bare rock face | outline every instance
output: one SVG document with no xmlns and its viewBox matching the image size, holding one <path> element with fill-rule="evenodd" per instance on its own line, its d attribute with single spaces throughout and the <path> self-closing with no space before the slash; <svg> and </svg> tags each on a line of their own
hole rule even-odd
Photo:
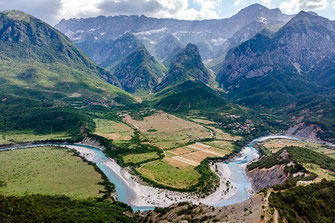
<svg viewBox="0 0 335 223">
<path fill-rule="evenodd" d="M 199 205 L 193 205 L 189 203 L 176 203 L 166 208 L 162 209 L 157 209 L 143 213 L 144 218 L 143 222 L 161 222 L 159 223 L 168 222 L 181 222 L 185 223 L 192 222 L 218 222 L 241 223 L 248 222 L 252 223 L 256 223 L 263 222 L 261 217 L 264 212 L 263 208 L 262 208 L 265 204 L 265 202 L 262 195 L 257 194 L 247 200 L 240 203 L 222 207 L 212 207 L 201 204 Z"/>
<path fill-rule="evenodd" d="M 269 188 L 273 186 L 273 185 L 280 184 L 284 183 L 287 178 L 287 177 L 284 171 L 285 165 L 276 165 L 268 169 L 263 168 L 263 169 L 256 168 L 250 171 L 247 171 L 247 175 L 251 180 L 253 189 L 257 192 L 264 188 Z"/>
<path fill-rule="evenodd" d="M 301 123 L 299 124 L 294 126 L 287 130 L 287 133 L 298 138 L 302 139 L 306 141 L 322 143 L 324 142 L 317 136 L 318 132 L 321 132 L 322 134 L 323 130 L 318 125 L 314 124 L 307 125 L 306 123 Z"/>
<path fill-rule="evenodd" d="M 84 145 L 91 146 L 101 149 L 103 152 L 105 149 L 105 147 L 101 145 L 100 141 L 97 140 L 97 139 L 89 137 L 85 137 L 82 141 L 81 144 Z"/>
</svg>

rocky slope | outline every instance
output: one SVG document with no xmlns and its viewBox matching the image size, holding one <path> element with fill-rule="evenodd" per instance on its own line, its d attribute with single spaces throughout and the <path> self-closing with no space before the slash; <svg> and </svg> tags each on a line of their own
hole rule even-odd
<svg viewBox="0 0 335 223">
<path fill-rule="evenodd" d="M 103 67 L 109 70 L 116 66 L 116 64 L 133 52 L 145 46 L 133 35 L 128 33 L 114 40 L 109 40 L 106 42 L 92 42 L 88 41 L 78 43 L 77 45 L 91 58 L 98 64 Z"/>
<path fill-rule="evenodd" d="M 265 188 L 269 188 L 273 186 L 273 185 L 280 184 L 284 183 L 287 178 L 287 177 L 284 171 L 285 165 L 276 165 L 268 169 L 263 168 L 261 169 L 257 168 L 247 172 L 249 179 L 251 179 L 252 186 L 254 190 L 254 191 L 258 192 L 262 189 Z"/>
<path fill-rule="evenodd" d="M 143 222 L 210 222 L 219 222 L 240 223 L 245 222 L 256 223 L 263 222 L 262 217 L 261 217 L 264 213 L 263 207 L 266 205 L 262 194 L 258 194 L 241 203 L 227 206 L 223 207 L 211 207 L 204 205 L 193 205 L 188 203 L 184 203 L 174 204 L 169 207 L 156 209 L 153 211 L 148 211 L 144 217 Z"/>
</svg>

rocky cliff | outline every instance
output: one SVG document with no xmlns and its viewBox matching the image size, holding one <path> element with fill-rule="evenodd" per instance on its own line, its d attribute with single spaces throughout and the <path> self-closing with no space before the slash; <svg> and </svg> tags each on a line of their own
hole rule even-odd
<svg viewBox="0 0 335 223">
<path fill-rule="evenodd" d="M 247 175 L 251 181 L 253 189 L 257 192 L 264 188 L 269 188 L 276 184 L 280 184 L 284 183 L 287 178 L 287 177 L 284 171 L 285 165 L 276 165 L 268 169 L 264 168 L 259 169 L 259 168 L 252 169 L 254 170 L 247 171 Z"/>
</svg>

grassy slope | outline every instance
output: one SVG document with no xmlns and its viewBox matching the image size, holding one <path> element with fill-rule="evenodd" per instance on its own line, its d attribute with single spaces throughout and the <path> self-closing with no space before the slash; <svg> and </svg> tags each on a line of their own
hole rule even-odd
<svg viewBox="0 0 335 223">
<path fill-rule="evenodd" d="M 216 92 L 201 82 L 189 80 L 165 89 L 157 93 L 153 97 L 153 101 L 156 107 L 158 108 L 175 112 L 180 112 L 197 109 L 202 110 L 224 108 L 222 107 L 229 106 L 228 101 L 221 96 Z"/>
<path fill-rule="evenodd" d="M 21 96 L 29 96 L 42 99 L 47 98 L 65 100 L 69 97 L 78 98 L 83 98 L 76 100 L 91 99 L 95 99 L 103 97 L 124 98 L 123 100 L 131 100 L 130 96 L 117 88 L 109 84 L 100 77 L 105 77 L 112 83 L 118 85 L 116 78 L 99 67 L 85 55 L 65 36 L 44 22 L 24 13 L 16 11 L 7 11 L 0 14 L 1 21 L 0 26 L 0 32 L 3 36 L 0 40 L 1 75 L 2 85 L 1 92 L 17 94 Z M 82 97 L 78 96 L 79 93 Z"/>
<path fill-rule="evenodd" d="M 97 184 L 102 181 L 100 174 L 95 171 L 93 167 L 84 162 L 79 158 L 74 156 L 72 151 L 65 149 L 46 147 L 44 148 L 40 147 L 18 150 L 1 152 L 0 161 L 0 168 L 1 170 L 0 179 L 6 182 L 7 186 L 1 189 L 0 192 L 6 195 L 16 195 L 20 196 L 28 194 L 61 195 L 65 195 L 77 199 L 82 199 L 92 197 L 99 197 L 103 196 L 98 192 L 105 188 L 101 185 Z"/>
</svg>

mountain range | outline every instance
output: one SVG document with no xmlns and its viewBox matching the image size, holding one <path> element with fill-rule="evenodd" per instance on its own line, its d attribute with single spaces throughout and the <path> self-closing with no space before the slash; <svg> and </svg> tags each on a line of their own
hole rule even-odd
<svg viewBox="0 0 335 223">
<path fill-rule="evenodd" d="M 110 17 L 100 16 L 95 18 L 63 20 L 55 27 L 64 33 L 67 37 L 41 21 L 21 12 L 11 11 L 2 13 L 2 22 L 0 27 L 2 70 L 9 73 L 2 77 L 2 90 L 17 96 L 75 105 L 88 103 L 121 105 L 135 102 L 131 94 L 153 102 L 155 106 L 176 111 L 183 111 L 209 105 L 213 109 L 225 105 L 239 104 L 250 109 L 262 109 L 265 113 L 274 115 L 291 126 L 300 124 L 300 129 L 310 125 L 314 125 L 319 138 L 330 141 L 334 140 L 334 119 L 331 114 L 335 107 L 333 102 L 335 77 L 335 27 L 334 22 L 310 12 L 301 12 L 293 16 L 285 15 L 278 9 L 269 9 L 257 3 L 242 10 L 230 18 L 217 20 L 191 21 L 149 18 L 144 16 L 118 16 Z M 323 100 L 322 104 L 317 104 L 317 100 Z M 272 120 L 269 125 L 274 125 Z"/>
<path fill-rule="evenodd" d="M 225 19 L 194 21 L 170 19 L 163 19 L 151 18 L 144 16 L 100 16 L 95 18 L 62 20 L 55 27 L 66 35 L 79 46 L 90 56 L 94 50 L 97 54 L 99 50 L 90 48 L 95 42 L 105 46 L 105 49 L 109 47 L 109 42 L 117 39 L 128 33 L 135 35 L 148 49 L 153 56 L 162 59 L 167 55 L 161 54 L 160 49 L 165 49 L 170 52 L 179 46 L 184 47 L 189 43 L 191 43 L 199 45 L 201 55 L 204 60 L 213 59 L 233 47 L 250 38 L 265 27 L 269 27 L 273 28 L 285 24 L 292 16 L 283 14 L 279 9 L 269 9 L 259 4 L 254 4 L 242 10 L 232 17 Z M 171 42 L 167 44 L 166 38 L 170 38 L 174 37 Z M 242 35 L 237 32 L 241 30 L 244 30 Z"/>
</svg>

